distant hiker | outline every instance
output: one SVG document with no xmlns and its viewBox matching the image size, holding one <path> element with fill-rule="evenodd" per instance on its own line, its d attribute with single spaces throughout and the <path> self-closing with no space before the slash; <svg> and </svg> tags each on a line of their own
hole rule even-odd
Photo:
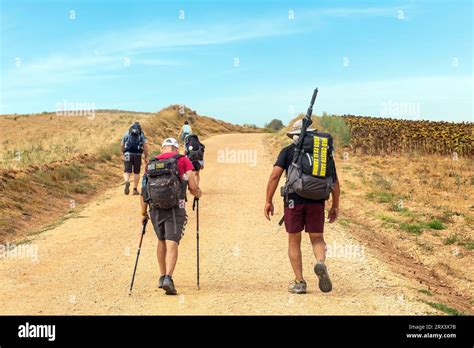
<svg viewBox="0 0 474 348">
<path fill-rule="evenodd" d="M 142 183 L 142 220 L 151 219 L 155 232 L 158 238 L 157 257 L 161 274 L 158 287 L 164 289 L 167 295 L 176 295 L 177 293 L 172 277 L 178 257 L 178 245 L 183 235 L 187 219 L 184 198 L 187 185 L 191 193 L 197 198 L 202 195 L 193 173 L 193 166 L 188 158 L 178 153 L 179 145 L 176 139 L 167 137 L 162 144 L 162 153 L 149 161 Z M 149 206 L 149 215 L 146 211 Z"/>
<path fill-rule="evenodd" d="M 145 157 L 145 163 L 148 156 L 148 150 L 147 141 L 139 122 L 135 122 L 123 136 L 121 142 L 121 147 L 123 155 L 124 165 L 124 183 L 125 185 L 124 192 L 127 196 L 130 191 L 130 175 L 133 170 L 134 176 L 134 182 L 133 195 L 139 195 L 138 188 L 142 158 L 143 153 Z"/>
<path fill-rule="evenodd" d="M 284 200 L 284 221 L 286 230 L 288 234 L 288 255 L 296 278 L 289 286 L 289 291 L 296 294 L 306 293 L 307 285 L 303 276 L 301 246 L 301 233 L 304 229 L 309 235 L 315 257 L 317 262 L 314 270 L 319 279 L 319 287 L 321 291 L 328 292 L 332 290 L 332 284 L 325 263 L 326 244 L 323 237 L 325 201 L 332 192 L 332 205 L 328 215 L 329 224 L 334 222 L 338 216 L 340 191 L 333 154 L 332 138 L 329 134 L 317 132 L 313 129 L 308 129 L 303 142 L 302 155 L 296 171 L 289 173 L 288 169 L 292 166 L 293 157 L 303 122 L 299 120 L 294 123 L 291 131 L 286 135 L 293 139 L 293 143 L 281 150 L 267 184 L 266 199 L 264 210 L 265 217 L 269 220 L 274 211 L 272 200 L 283 171 L 287 173 L 287 182 L 283 188 Z M 285 191 L 287 187 L 295 188 L 294 184 L 299 185 L 298 194 L 291 190 Z M 302 177 L 305 181 L 299 181 Z"/>
<path fill-rule="evenodd" d="M 204 157 L 205 145 L 200 142 L 198 136 L 195 134 L 190 134 L 185 137 L 185 154 L 193 165 L 197 182 L 198 186 L 200 182 L 200 170 L 204 169 Z"/>
<path fill-rule="evenodd" d="M 192 130 L 191 126 L 190 126 L 188 121 L 185 121 L 184 124 L 181 129 L 179 137 L 183 143 L 186 137 L 186 136 L 192 134 Z"/>
</svg>

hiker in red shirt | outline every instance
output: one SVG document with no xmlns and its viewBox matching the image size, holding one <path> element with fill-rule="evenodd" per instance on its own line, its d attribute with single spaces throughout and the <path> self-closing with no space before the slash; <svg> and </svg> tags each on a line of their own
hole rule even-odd
<svg viewBox="0 0 474 348">
<path fill-rule="evenodd" d="M 162 144 L 162 153 L 148 163 L 142 183 L 142 216 L 143 222 L 150 218 L 158 238 L 157 255 L 161 275 L 159 281 L 158 287 L 164 289 L 167 295 L 176 295 L 177 291 L 172 278 L 178 255 L 178 245 L 183 235 L 187 219 L 185 208 L 185 200 L 186 188 L 189 187 L 190 192 L 197 198 L 201 197 L 201 192 L 196 181 L 193 171 L 194 167 L 187 157 L 178 153 L 179 145 L 176 139 L 167 137 Z M 149 212 L 146 211 L 149 206 Z"/>
</svg>

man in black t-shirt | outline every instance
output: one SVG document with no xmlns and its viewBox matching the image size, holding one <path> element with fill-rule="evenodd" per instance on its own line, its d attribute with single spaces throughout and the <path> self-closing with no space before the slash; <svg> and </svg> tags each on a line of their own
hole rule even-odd
<svg viewBox="0 0 474 348">
<path fill-rule="evenodd" d="M 317 262 L 314 268 L 314 270 L 319 279 L 319 287 L 321 291 L 328 292 L 332 290 L 332 284 L 328 274 L 325 263 L 325 256 L 326 244 L 323 236 L 325 212 L 324 213 L 325 200 L 313 200 L 301 197 L 295 193 L 288 195 L 288 200 L 284 200 L 284 219 L 286 231 L 288 232 L 288 254 L 295 276 L 295 280 L 289 285 L 289 291 L 293 293 L 306 293 L 306 283 L 303 277 L 301 247 L 301 233 L 304 229 L 309 235 Z M 296 143 L 302 127 L 302 121 L 300 120 L 294 123 L 291 131 L 286 134 L 293 139 L 293 143 L 282 149 L 274 166 L 267 185 L 266 198 L 264 213 L 267 219 L 270 220 L 270 216 L 274 214 L 274 207 L 272 201 L 275 192 L 283 172 L 288 170 L 292 162 Z M 331 191 L 332 197 L 332 205 L 328 215 L 328 222 L 331 223 L 335 221 L 338 216 L 340 189 L 334 161 L 332 158 L 328 163 L 328 174 L 332 176 L 335 183 Z M 314 129 L 308 129 L 308 131 L 314 131 Z"/>
</svg>

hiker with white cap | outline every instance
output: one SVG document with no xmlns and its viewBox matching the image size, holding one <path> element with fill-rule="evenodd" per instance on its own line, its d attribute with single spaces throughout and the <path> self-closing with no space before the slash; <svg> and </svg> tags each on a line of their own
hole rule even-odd
<svg viewBox="0 0 474 348">
<path fill-rule="evenodd" d="M 177 293 L 172 276 L 177 262 L 179 242 L 183 236 L 187 220 L 187 215 L 185 209 L 185 200 L 186 186 L 197 199 L 201 196 L 201 192 L 196 181 L 193 171 L 194 167 L 187 157 L 178 153 L 179 145 L 177 140 L 173 138 L 166 138 L 162 144 L 162 152 L 154 158 L 148 162 L 142 184 L 142 222 L 144 223 L 150 218 L 158 239 L 157 256 L 160 272 L 158 287 L 164 289 L 167 295 L 176 295 Z"/>
</svg>

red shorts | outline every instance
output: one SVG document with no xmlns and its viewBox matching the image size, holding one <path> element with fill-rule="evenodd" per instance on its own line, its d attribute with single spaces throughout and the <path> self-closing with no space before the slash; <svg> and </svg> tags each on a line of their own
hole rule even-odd
<svg viewBox="0 0 474 348">
<path fill-rule="evenodd" d="M 284 208 L 284 219 L 286 231 L 289 233 L 296 233 L 300 232 L 304 229 L 307 232 L 323 233 L 324 227 L 324 221 L 325 217 L 324 204 L 316 203 L 312 203 L 308 204 L 295 204 L 293 208 L 287 207 Z"/>
</svg>

